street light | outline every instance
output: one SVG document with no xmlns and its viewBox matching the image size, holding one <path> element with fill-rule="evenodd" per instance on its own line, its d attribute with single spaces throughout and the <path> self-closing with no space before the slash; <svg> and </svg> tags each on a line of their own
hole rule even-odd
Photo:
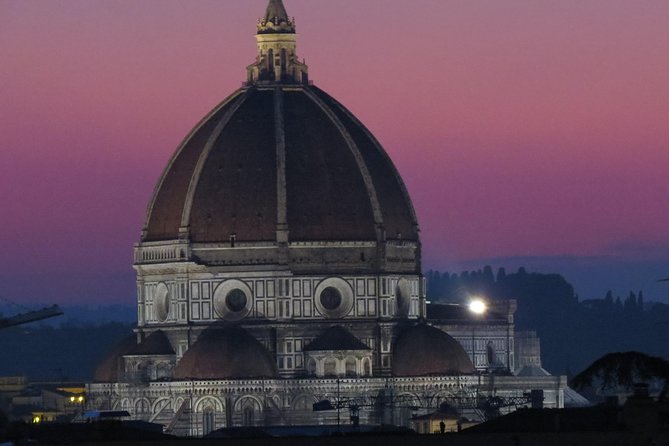
<svg viewBox="0 0 669 446">
<path fill-rule="evenodd" d="M 479 298 L 475 298 L 470 301 L 469 306 L 468 306 L 470 311 L 476 315 L 479 316 L 483 314 L 487 311 L 487 305 L 486 303 L 483 299 Z"/>
<path fill-rule="evenodd" d="M 77 412 L 81 411 L 81 415 L 83 418 L 84 410 L 84 405 L 85 399 L 84 395 L 79 394 L 81 395 L 71 395 L 69 399 L 70 403 L 74 406 L 74 415 L 76 419 L 77 413 Z"/>
</svg>

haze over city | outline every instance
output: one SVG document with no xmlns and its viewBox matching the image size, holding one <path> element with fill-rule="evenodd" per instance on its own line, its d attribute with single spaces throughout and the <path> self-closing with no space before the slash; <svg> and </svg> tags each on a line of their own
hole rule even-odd
<svg viewBox="0 0 669 446">
<path fill-rule="evenodd" d="M 415 0 L 410 2 L 290 0 L 289 10 L 297 19 L 300 56 L 306 58 L 314 83 L 342 101 L 379 139 L 407 183 L 421 226 L 425 268 L 453 272 L 490 265 L 562 273 L 583 297 L 602 297 L 609 287 L 621 294 L 642 288 L 648 300 L 667 300 L 669 289 L 656 281 L 669 275 L 669 217 L 665 202 L 669 192 L 669 86 L 666 82 L 669 4 L 663 1 L 465 1 Z M 133 303 L 132 246 L 138 239 L 152 189 L 179 142 L 202 116 L 238 87 L 255 55 L 254 23 L 266 2 L 236 0 L 170 1 L 110 1 L 70 0 L 66 2 L 6 0 L 0 3 L 0 182 L 1 222 L 0 294 L 19 302 L 98 303 Z"/>
</svg>

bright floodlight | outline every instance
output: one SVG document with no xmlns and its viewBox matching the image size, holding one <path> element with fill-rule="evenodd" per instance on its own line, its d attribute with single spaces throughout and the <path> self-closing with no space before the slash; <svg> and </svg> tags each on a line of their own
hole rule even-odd
<svg viewBox="0 0 669 446">
<path fill-rule="evenodd" d="M 469 304 L 469 310 L 473 313 L 477 315 L 480 315 L 486 312 L 487 308 L 486 304 L 483 300 L 479 299 L 473 299 Z"/>
</svg>

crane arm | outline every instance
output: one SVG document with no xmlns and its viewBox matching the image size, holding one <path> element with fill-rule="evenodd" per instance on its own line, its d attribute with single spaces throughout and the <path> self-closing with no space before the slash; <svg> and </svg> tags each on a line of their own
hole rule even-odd
<svg viewBox="0 0 669 446">
<path fill-rule="evenodd" d="M 0 317 L 0 329 L 14 326 L 37 321 L 61 315 L 64 313 L 57 304 L 53 306 L 16 315 L 11 317 L 5 318 Z"/>
</svg>

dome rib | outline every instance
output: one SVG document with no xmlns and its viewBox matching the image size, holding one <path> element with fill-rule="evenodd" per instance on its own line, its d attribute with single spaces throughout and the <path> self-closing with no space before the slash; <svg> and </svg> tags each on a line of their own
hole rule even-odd
<svg viewBox="0 0 669 446">
<path fill-rule="evenodd" d="M 170 217 L 172 213 L 177 213 L 180 223 L 182 219 L 183 207 L 192 175 L 192 169 L 199 158 L 203 148 L 196 140 L 200 135 L 208 139 L 210 134 L 208 130 L 216 120 L 216 115 L 226 110 L 244 91 L 237 90 L 220 103 L 202 119 L 193 128 L 181 142 L 168 163 L 154 189 L 152 197 L 148 204 L 142 236 L 142 241 L 149 241 L 171 239 L 176 239 L 179 235 L 179 223 L 171 225 L 169 228 L 161 227 L 160 220 Z M 174 175 L 177 165 L 187 164 L 182 169 L 182 175 Z M 172 204 L 167 206 L 166 201 Z M 182 208 L 177 211 L 177 207 Z"/>
<path fill-rule="evenodd" d="M 347 144 L 355 160 L 364 182 L 367 192 L 373 213 L 377 240 L 381 240 L 381 231 L 378 230 L 383 224 L 383 218 L 376 189 L 359 148 L 344 125 L 333 111 L 329 108 L 327 104 L 322 100 L 307 87 L 304 91 L 305 95 L 313 100 L 326 115 L 340 132 Z"/>
<path fill-rule="evenodd" d="M 395 180 L 399 187 L 403 200 L 403 206 L 408 209 L 412 225 L 416 240 L 418 240 L 418 222 L 416 212 L 405 184 L 398 170 L 390 157 L 376 138 L 362 122 L 342 104 L 322 89 L 314 86 L 310 88 L 324 101 L 326 100 L 332 102 L 333 106 L 336 107 L 335 113 L 339 112 L 348 119 L 371 142 L 375 149 L 377 154 L 382 158 L 387 168 L 391 169 Z M 388 219 L 383 215 L 384 223 Z M 389 206 L 381 206 L 385 210 Z M 389 234 L 390 237 L 395 234 Z"/>
<path fill-rule="evenodd" d="M 149 207 L 141 242 L 188 240 L 192 243 L 226 243 L 233 239 L 239 242 L 273 244 L 279 248 L 290 242 L 356 241 L 410 240 L 419 243 L 418 230 L 412 203 L 395 167 L 387 154 L 364 126 L 344 107 L 321 90 L 311 86 L 289 87 L 276 85 L 268 88 L 255 86 L 242 88 L 223 102 L 193 129 L 179 147 L 162 175 Z"/>
<path fill-rule="evenodd" d="M 284 91 L 284 111 L 286 142 L 286 171 L 288 198 L 287 202 L 291 241 L 317 242 L 328 241 L 376 241 L 378 235 L 368 191 L 354 155 L 340 130 L 317 102 L 305 93 L 304 88 Z"/>
<path fill-rule="evenodd" d="M 277 182 L 277 242 L 288 242 L 289 233 L 288 218 L 287 193 L 286 164 L 286 143 L 285 132 L 283 90 L 280 88 L 275 88 L 274 93 L 275 136 L 276 150 Z"/>
<path fill-rule="evenodd" d="M 192 175 L 182 213 L 181 222 L 181 227 L 190 227 L 191 213 L 195 194 L 197 190 L 204 167 L 211 153 L 212 149 L 223 131 L 237 111 L 247 100 L 253 90 L 246 90 L 231 106 L 224 115 L 216 126 L 206 143 L 201 153 Z"/>
</svg>

